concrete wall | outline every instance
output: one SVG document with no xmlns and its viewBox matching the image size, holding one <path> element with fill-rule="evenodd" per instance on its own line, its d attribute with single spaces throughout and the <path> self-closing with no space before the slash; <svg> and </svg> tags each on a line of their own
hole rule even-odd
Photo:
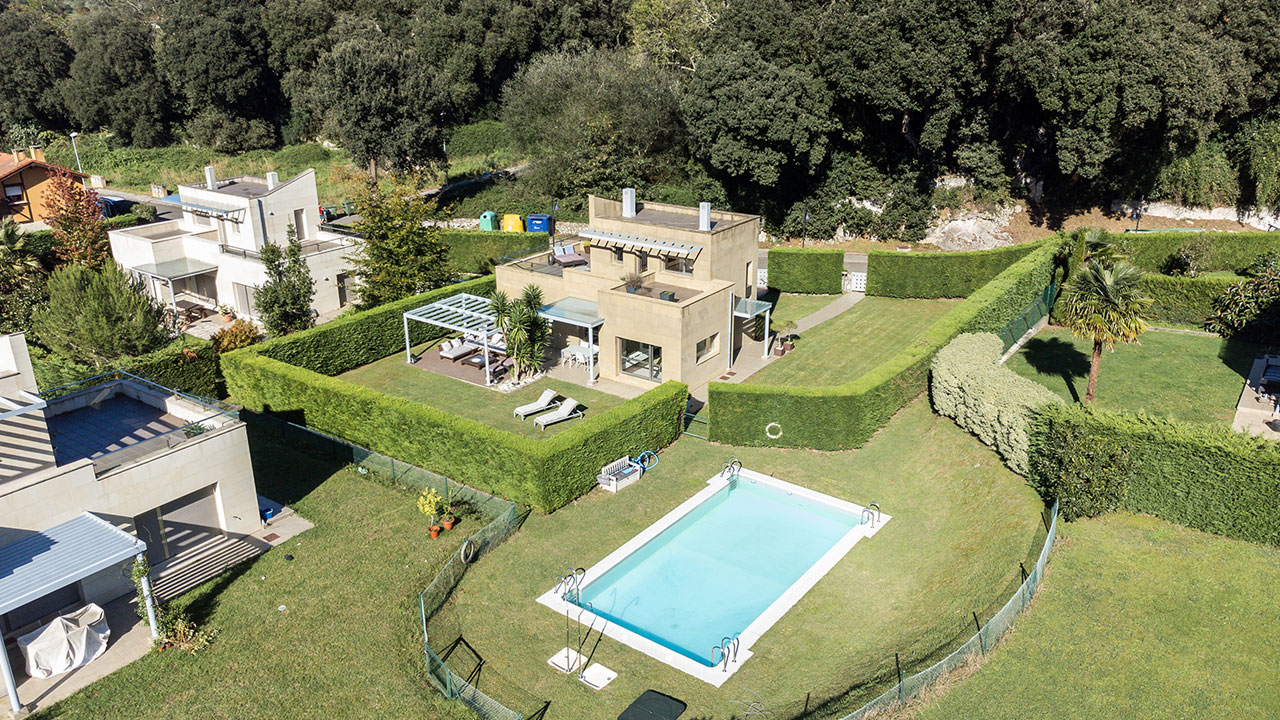
<svg viewBox="0 0 1280 720">
<path fill-rule="evenodd" d="M 24 333 L 19 332 L 0 336 L 0 397 L 16 398 L 20 391 L 37 392 L 37 385 L 30 360 Z"/>
</svg>

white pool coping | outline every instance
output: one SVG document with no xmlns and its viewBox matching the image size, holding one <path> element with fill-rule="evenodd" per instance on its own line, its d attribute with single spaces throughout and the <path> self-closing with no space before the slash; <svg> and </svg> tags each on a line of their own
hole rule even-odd
<svg viewBox="0 0 1280 720">
<path fill-rule="evenodd" d="M 735 659 L 731 658 L 726 669 L 721 663 L 711 668 L 678 652 L 565 601 L 552 589 L 537 598 L 537 602 L 598 630 L 602 627 L 604 635 L 714 686 L 719 687 L 752 656 L 751 646 L 783 616 L 862 539 L 874 535 L 892 518 L 886 514 L 878 514 L 874 523 L 860 523 L 843 536 L 803 574 L 738 635 L 739 647 Z M 729 484 L 729 478 L 719 474 L 707 481 L 707 487 L 695 494 L 585 571 L 583 588 L 587 587 L 593 579 L 601 576 Z M 740 480 L 763 482 L 793 494 L 823 503 L 860 517 L 867 508 L 744 468 L 738 473 Z"/>
</svg>

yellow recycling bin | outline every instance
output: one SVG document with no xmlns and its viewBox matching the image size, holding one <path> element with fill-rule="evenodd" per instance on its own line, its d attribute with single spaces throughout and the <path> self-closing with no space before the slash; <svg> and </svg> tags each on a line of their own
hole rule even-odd
<svg viewBox="0 0 1280 720">
<path fill-rule="evenodd" d="M 504 214 L 502 220 L 502 229 L 506 232 L 524 232 L 522 217 L 517 214 Z"/>
</svg>

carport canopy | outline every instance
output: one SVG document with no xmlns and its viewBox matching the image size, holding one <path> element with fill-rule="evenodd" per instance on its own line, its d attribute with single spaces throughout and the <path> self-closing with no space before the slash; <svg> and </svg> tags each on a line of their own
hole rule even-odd
<svg viewBox="0 0 1280 720">
<path fill-rule="evenodd" d="M 101 571 L 137 556 L 145 556 L 146 543 L 87 511 L 73 519 L 0 547 L 0 614 L 6 613 Z M 15 715 L 22 710 L 7 653 L 0 652 L 0 670 L 3 674 L 9 699 Z M 157 637 L 154 608 L 148 579 L 144 577 L 142 582 L 152 637 Z"/>
</svg>

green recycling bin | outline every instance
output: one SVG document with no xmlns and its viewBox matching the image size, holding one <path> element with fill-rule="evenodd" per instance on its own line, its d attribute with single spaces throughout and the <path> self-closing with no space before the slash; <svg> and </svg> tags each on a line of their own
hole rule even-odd
<svg viewBox="0 0 1280 720">
<path fill-rule="evenodd" d="M 480 229 L 484 231 L 499 231 L 499 222 L 496 213 L 492 211 L 484 211 L 480 217 Z"/>
</svg>

